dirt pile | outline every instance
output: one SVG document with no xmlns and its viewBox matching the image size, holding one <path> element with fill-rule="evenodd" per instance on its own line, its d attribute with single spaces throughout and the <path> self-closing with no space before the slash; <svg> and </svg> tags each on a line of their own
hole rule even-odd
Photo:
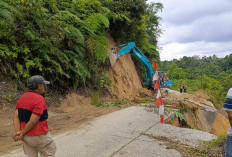
<svg viewBox="0 0 232 157">
<path fill-rule="evenodd" d="M 112 81 L 112 85 L 110 90 L 111 94 L 114 99 L 124 99 L 132 101 L 136 101 L 136 100 L 140 99 L 141 96 L 151 96 L 152 94 L 148 89 L 142 88 L 141 81 L 136 70 L 136 68 L 130 54 L 129 53 L 119 57 L 117 61 L 115 62 L 113 67 L 109 70 L 109 76 Z M 109 40 L 110 48 L 115 48 L 116 44 L 111 36 L 110 35 L 108 36 Z"/>
<path fill-rule="evenodd" d="M 66 98 L 67 99 L 64 99 L 61 103 L 61 107 L 65 110 L 67 111 L 75 109 L 76 110 L 82 109 L 89 106 L 91 102 L 91 97 L 86 97 L 79 95 L 78 95 L 75 93 L 71 93 L 67 95 Z"/>
<path fill-rule="evenodd" d="M 228 130 L 230 125 L 229 120 L 221 114 L 219 113 L 217 116 L 217 117 L 211 131 L 211 133 L 217 135 L 221 135 L 227 133 Z"/>
</svg>

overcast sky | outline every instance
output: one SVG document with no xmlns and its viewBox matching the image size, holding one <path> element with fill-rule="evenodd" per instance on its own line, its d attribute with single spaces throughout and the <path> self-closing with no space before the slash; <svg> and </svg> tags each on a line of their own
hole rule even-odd
<svg viewBox="0 0 232 157">
<path fill-rule="evenodd" d="M 161 2 L 164 7 L 161 13 L 157 14 L 162 18 L 161 25 L 163 33 L 159 39 L 159 43 L 157 44 L 161 47 L 160 54 L 161 60 L 169 60 L 182 58 L 184 56 L 191 56 L 195 55 L 204 56 L 210 56 L 214 54 L 219 57 L 223 57 L 231 53 L 232 53 L 232 0 L 148 0 L 148 2 Z"/>
</svg>

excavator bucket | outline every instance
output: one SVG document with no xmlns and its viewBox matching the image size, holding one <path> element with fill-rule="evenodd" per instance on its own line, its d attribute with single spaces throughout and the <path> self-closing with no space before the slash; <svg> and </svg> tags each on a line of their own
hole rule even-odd
<svg viewBox="0 0 232 157">
<path fill-rule="evenodd" d="M 116 49 L 114 47 L 113 49 L 112 47 L 111 52 L 108 56 L 111 67 L 113 67 L 115 63 L 119 57 L 120 56 L 116 53 Z"/>
</svg>

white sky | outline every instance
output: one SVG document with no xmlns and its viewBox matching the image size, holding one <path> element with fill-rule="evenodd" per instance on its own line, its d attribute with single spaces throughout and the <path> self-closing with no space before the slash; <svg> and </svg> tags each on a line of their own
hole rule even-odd
<svg viewBox="0 0 232 157">
<path fill-rule="evenodd" d="M 160 54 L 161 60 L 169 60 L 182 58 L 184 56 L 192 56 L 196 55 L 203 56 L 210 56 L 215 55 L 219 57 L 224 57 L 232 52 L 232 0 L 148 0 L 148 2 L 161 2 L 164 7 L 161 13 L 157 14 L 162 18 L 161 24 L 161 28 L 163 31 L 163 33 L 159 39 L 159 43 L 157 44 L 161 47 Z"/>
</svg>

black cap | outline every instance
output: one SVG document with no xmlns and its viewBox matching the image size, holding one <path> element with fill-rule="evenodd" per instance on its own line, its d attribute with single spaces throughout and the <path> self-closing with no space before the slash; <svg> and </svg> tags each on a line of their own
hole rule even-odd
<svg viewBox="0 0 232 157">
<path fill-rule="evenodd" d="M 29 87 L 34 88 L 38 88 L 36 87 L 40 84 L 44 84 L 45 85 L 50 84 L 50 82 L 45 80 L 42 76 L 38 75 L 36 75 L 29 78 Z"/>
</svg>

